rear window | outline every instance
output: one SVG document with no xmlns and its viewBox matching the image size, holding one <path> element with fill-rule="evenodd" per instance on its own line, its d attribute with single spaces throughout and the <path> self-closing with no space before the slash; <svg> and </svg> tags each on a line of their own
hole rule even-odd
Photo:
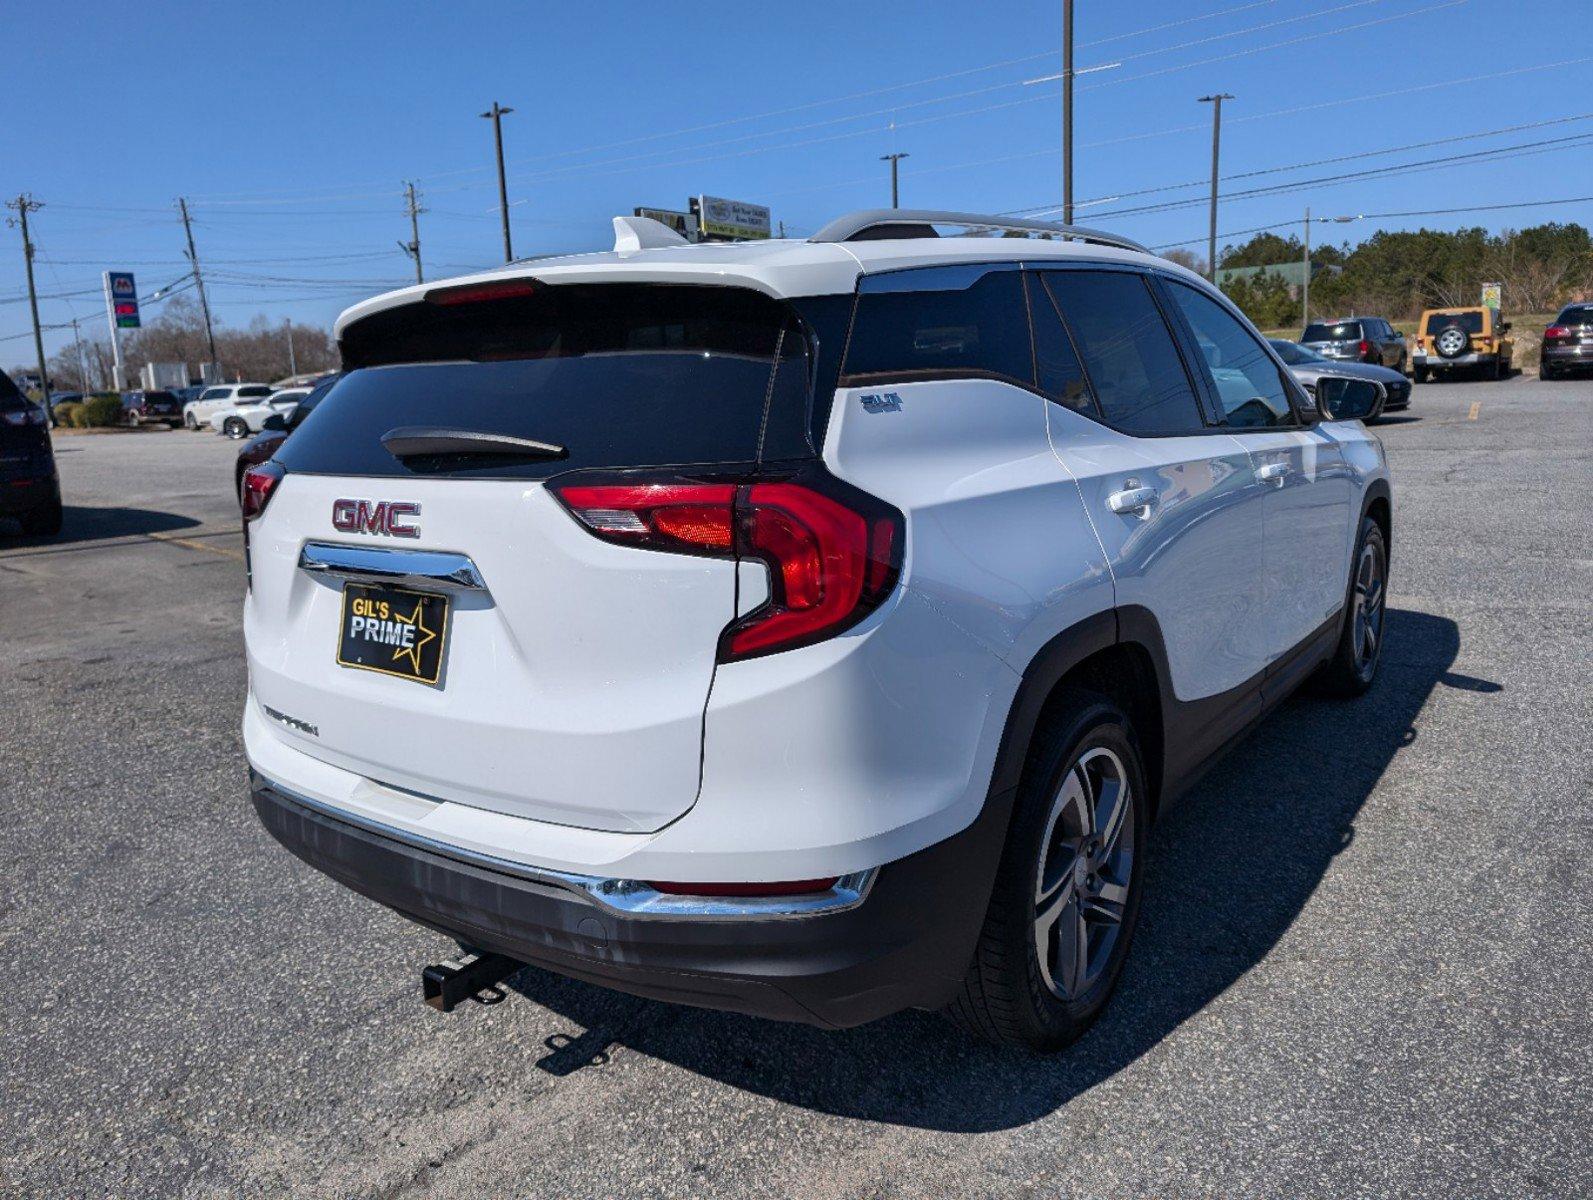
<svg viewBox="0 0 1593 1200">
<path fill-rule="evenodd" d="M 1301 339 L 1302 342 L 1322 342 L 1359 340 L 1363 337 L 1360 322 L 1342 322 L 1334 324 L 1315 323 L 1307 327 Z"/>
<path fill-rule="evenodd" d="M 1426 333 L 1434 334 L 1452 325 L 1458 325 L 1469 333 L 1481 333 L 1483 328 L 1482 313 L 1475 311 L 1458 313 L 1434 313 L 1429 315 L 1426 326 Z"/>
<path fill-rule="evenodd" d="M 767 409 L 798 408 L 805 423 L 809 391 L 808 344 L 800 325 L 783 304 L 746 288 L 636 284 L 539 286 L 531 295 L 447 305 L 423 302 L 374 314 L 346 329 L 341 347 L 349 371 L 334 384 L 276 456 L 289 471 L 394 477 L 439 472 L 477 477 L 541 478 L 582 467 L 682 466 L 753 462 L 760 458 Z M 500 434 L 560 445 L 568 452 L 563 459 L 525 461 L 475 455 L 401 464 L 380 443 L 384 433 L 405 426 Z"/>
<path fill-rule="evenodd" d="M 1579 307 L 1565 309 L 1554 323 L 1563 326 L 1582 327 L 1593 326 L 1593 307 Z"/>
<path fill-rule="evenodd" d="M 144 393 L 145 401 L 164 402 L 172 402 L 176 400 L 175 395 L 168 391 L 150 391 Z"/>
<path fill-rule="evenodd" d="M 237 391 L 238 398 L 252 398 L 268 396 L 272 391 L 268 386 L 241 386 Z"/>
</svg>

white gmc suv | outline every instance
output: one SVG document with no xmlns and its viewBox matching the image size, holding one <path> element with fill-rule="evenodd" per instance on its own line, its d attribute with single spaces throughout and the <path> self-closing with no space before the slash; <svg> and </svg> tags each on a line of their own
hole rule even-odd
<svg viewBox="0 0 1593 1200">
<path fill-rule="evenodd" d="M 249 692 L 243 725 L 255 808 L 272 834 L 311 865 L 507 969 L 524 962 L 649 997 L 839 1027 L 911 1007 L 942 1009 L 985 1038 L 1048 1049 L 1087 1028 L 1115 986 L 1135 924 L 1149 824 L 1196 775 L 1311 674 L 1342 695 L 1369 687 L 1381 652 L 1392 507 L 1383 449 L 1358 420 L 1382 400 L 1376 382 L 1324 380 L 1313 407 L 1268 343 L 1204 280 L 1122 239 L 1095 231 L 963 214 L 879 210 L 840 218 L 807 241 L 689 245 L 655 222 L 618 217 L 615 252 L 539 261 L 382 295 L 344 312 L 337 327 L 346 375 L 271 460 L 245 476 Z"/>
</svg>

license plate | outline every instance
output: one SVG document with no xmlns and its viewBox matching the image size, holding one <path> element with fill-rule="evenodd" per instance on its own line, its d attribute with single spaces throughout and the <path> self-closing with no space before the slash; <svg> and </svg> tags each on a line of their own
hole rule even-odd
<svg viewBox="0 0 1593 1200">
<path fill-rule="evenodd" d="M 348 583 L 344 586 L 336 662 L 341 666 L 372 671 L 435 686 L 440 681 L 447 634 L 448 596 L 388 585 Z"/>
</svg>

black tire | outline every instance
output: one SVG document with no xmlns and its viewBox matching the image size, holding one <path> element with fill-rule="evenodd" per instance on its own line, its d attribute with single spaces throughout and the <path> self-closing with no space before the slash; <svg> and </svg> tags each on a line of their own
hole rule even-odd
<svg viewBox="0 0 1593 1200">
<path fill-rule="evenodd" d="M 30 536 L 46 537 L 58 535 L 61 531 L 63 522 L 63 512 L 61 502 L 56 499 L 48 505 L 22 514 L 18 519 L 24 534 Z"/>
<path fill-rule="evenodd" d="M 1421 366 L 1413 367 L 1413 384 L 1423 384 L 1427 383 L 1429 378 L 1428 369 Z"/>
<path fill-rule="evenodd" d="M 232 440 L 241 440 L 249 435 L 249 429 L 247 423 L 240 417 L 227 417 L 223 423 L 223 433 Z"/>
<path fill-rule="evenodd" d="M 198 431 L 199 427 L 198 423 L 195 417 L 191 414 L 185 414 L 184 420 L 184 424 L 187 429 L 192 432 Z"/>
<path fill-rule="evenodd" d="M 1078 690 L 1056 698 L 1034 733 L 985 920 L 960 994 L 944 1012 L 971 1033 L 995 1044 L 1056 1051 L 1078 1039 L 1100 1014 L 1116 986 L 1138 916 L 1148 821 L 1144 772 L 1137 740 L 1128 717 L 1106 697 Z M 1087 794 L 1079 782 L 1091 779 L 1098 795 L 1110 794 L 1118 769 L 1128 805 L 1106 835 L 1112 845 L 1102 850 L 1095 816 L 1109 822 L 1117 802 L 1103 813 L 1091 802 L 1088 834 L 1068 814 L 1083 815 L 1086 805 L 1066 803 L 1067 795 Z M 1054 991 L 1052 980 L 1067 969 L 1060 935 L 1081 930 L 1084 969 L 1073 997 Z M 1042 964 L 1036 945 L 1040 897 L 1047 875 L 1055 879 L 1046 963 Z"/>
<path fill-rule="evenodd" d="M 1554 381 L 1558 376 L 1558 369 L 1547 363 L 1542 363 L 1540 367 L 1540 381 Z"/>
<path fill-rule="evenodd" d="M 1328 694 L 1348 698 L 1364 694 L 1375 680 L 1386 635 L 1386 607 L 1388 564 L 1386 540 L 1380 526 L 1367 516 L 1362 523 L 1351 564 L 1340 636 L 1333 655 L 1320 671 L 1319 682 Z M 1373 578 L 1375 594 L 1370 593 L 1365 578 L 1367 555 L 1374 557 Z M 1369 632 L 1372 641 L 1369 651 L 1364 640 Z"/>
</svg>

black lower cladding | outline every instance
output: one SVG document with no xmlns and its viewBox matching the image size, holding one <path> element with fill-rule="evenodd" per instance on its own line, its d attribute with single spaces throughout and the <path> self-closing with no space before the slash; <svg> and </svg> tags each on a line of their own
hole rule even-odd
<svg viewBox="0 0 1593 1200">
<path fill-rule="evenodd" d="M 937 1008 L 949 1001 L 962 980 L 986 906 L 1010 811 L 1011 792 L 993 795 L 974 824 L 954 837 L 882 868 L 864 902 L 847 911 L 823 915 L 748 919 L 692 919 L 625 916 L 565 890 L 456 859 L 328 816 L 251 772 L 252 801 L 268 830 L 298 857 L 352 889 L 458 941 L 583 980 L 660 1000 L 830 1027 L 851 1027 L 909 1007 Z"/>
</svg>

